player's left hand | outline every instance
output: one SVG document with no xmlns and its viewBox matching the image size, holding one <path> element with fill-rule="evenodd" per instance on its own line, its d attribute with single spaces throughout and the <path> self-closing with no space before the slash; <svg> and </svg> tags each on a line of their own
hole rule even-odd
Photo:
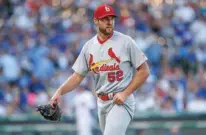
<svg viewBox="0 0 206 135">
<path fill-rule="evenodd" d="M 119 92 L 118 94 L 117 92 L 113 98 L 113 102 L 116 104 L 120 105 L 124 104 L 124 102 L 127 98 L 128 96 L 123 92 Z"/>
</svg>

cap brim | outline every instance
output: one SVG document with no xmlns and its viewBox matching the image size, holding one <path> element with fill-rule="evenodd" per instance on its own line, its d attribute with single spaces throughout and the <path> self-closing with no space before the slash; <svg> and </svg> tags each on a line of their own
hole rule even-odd
<svg viewBox="0 0 206 135">
<path fill-rule="evenodd" d="M 104 15 L 100 17 L 97 18 L 100 19 L 101 19 L 108 16 L 112 16 L 116 18 L 117 17 L 119 16 L 112 14 L 106 14 L 108 15 Z"/>
</svg>

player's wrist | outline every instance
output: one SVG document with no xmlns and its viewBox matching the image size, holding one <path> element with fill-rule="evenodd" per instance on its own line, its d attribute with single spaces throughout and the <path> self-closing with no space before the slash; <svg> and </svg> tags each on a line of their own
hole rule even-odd
<svg viewBox="0 0 206 135">
<path fill-rule="evenodd" d="M 62 94 L 62 89 L 58 89 L 56 92 L 56 95 L 61 96 Z"/>
<path fill-rule="evenodd" d="M 131 94 L 126 88 L 123 92 L 123 94 L 127 97 Z"/>
</svg>

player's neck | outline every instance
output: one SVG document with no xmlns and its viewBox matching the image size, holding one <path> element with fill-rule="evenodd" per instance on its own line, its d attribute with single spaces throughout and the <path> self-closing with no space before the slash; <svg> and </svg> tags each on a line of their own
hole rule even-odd
<svg viewBox="0 0 206 135">
<path fill-rule="evenodd" d="M 103 33 L 99 32 L 98 31 L 97 37 L 98 35 L 98 40 L 102 43 L 109 39 L 113 34 L 112 32 L 110 35 L 104 35 Z"/>
<path fill-rule="evenodd" d="M 99 39 L 103 41 L 107 39 L 110 35 L 104 35 L 103 33 L 99 32 L 98 35 Z"/>
</svg>

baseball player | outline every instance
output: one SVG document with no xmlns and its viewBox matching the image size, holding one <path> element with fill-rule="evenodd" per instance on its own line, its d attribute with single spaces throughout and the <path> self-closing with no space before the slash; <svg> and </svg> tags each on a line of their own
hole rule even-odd
<svg viewBox="0 0 206 135">
<path fill-rule="evenodd" d="M 77 87 L 87 74 L 90 70 L 93 74 L 93 76 L 95 83 L 95 91 L 97 96 L 98 114 L 100 126 L 103 135 L 125 135 L 128 126 L 133 117 L 135 109 L 135 101 L 134 97 L 132 93 L 143 84 L 149 75 L 149 68 L 146 62 L 147 58 L 141 50 L 137 46 L 133 39 L 130 37 L 114 30 L 114 23 L 116 15 L 115 16 L 114 10 L 110 5 L 102 4 L 95 9 L 93 21 L 96 26 L 97 30 L 97 35 L 96 35 L 88 41 L 84 45 L 76 61 L 73 66 L 74 73 L 60 86 L 51 99 L 51 107 L 54 102 L 58 102 L 60 96 L 72 90 Z M 133 71 L 134 67 L 136 70 L 135 74 Z"/>
</svg>

